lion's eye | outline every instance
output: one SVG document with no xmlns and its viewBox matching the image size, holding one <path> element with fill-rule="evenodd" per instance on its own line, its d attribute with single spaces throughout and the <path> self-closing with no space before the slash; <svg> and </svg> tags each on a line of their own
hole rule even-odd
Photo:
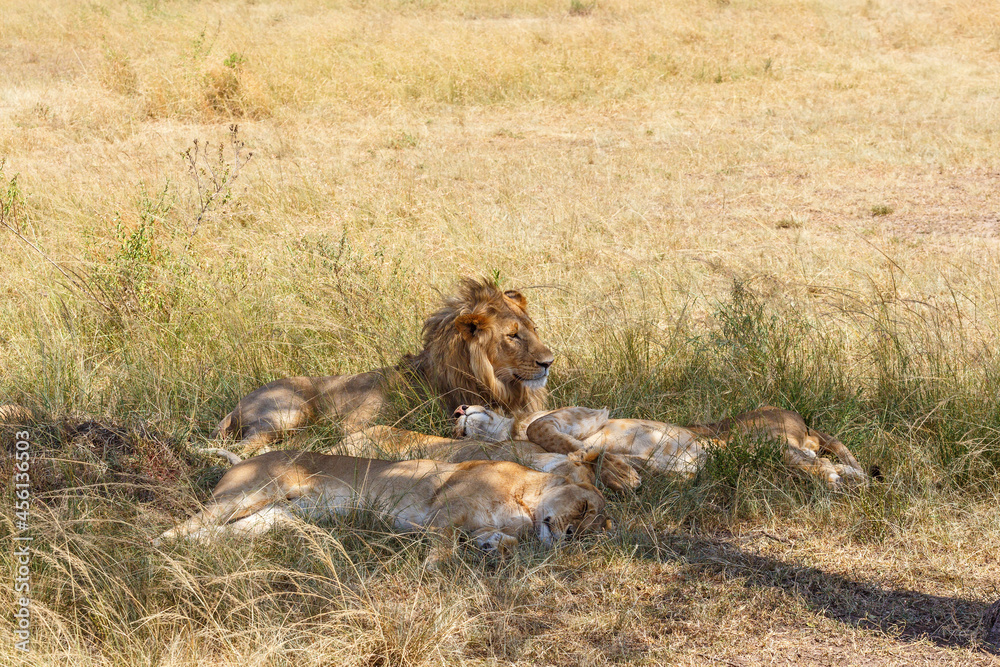
<svg viewBox="0 0 1000 667">
<path fill-rule="evenodd" d="M 518 332 L 515 332 L 508 334 L 508 338 L 509 337 L 513 339 L 519 339 L 519 336 Z"/>
</svg>

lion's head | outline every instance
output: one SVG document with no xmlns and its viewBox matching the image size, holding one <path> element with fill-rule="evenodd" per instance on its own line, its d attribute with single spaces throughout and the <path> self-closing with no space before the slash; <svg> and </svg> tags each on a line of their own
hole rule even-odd
<svg viewBox="0 0 1000 667">
<path fill-rule="evenodd" d="M 543 409 L 547 396 L 545 387 L 554 357 L 551 351 L 539 339 L 533 322 L 526 310 L 527 299 L 515 290 L 502 291 L 493 281 L 465 279 L 460 284 L 457 296 L 445 298 L 443 307 L 428 317 L 423 327 L 424 349 L 420 354 L 409 359 L 412 368 L 443 398 L 449 411 L 462 404 L 480 403 L 512 413 Z"/>
<path fill-rule="evenodd" d="M 515 421 L 513 418 L 506 417 L 481 405 L 459 405 L 452 414 L 455 422 L 453 429 L 453 438 L 468 438 L 491 442 L 502 442 L 512 439 L 512 432 Z"/>
<path fill-rule="evenodd" d="M 599 491 L 591 484 L 583 483 L 574 483 L 567 479 L 565 483 L 548 491 L 541 499 L 534 518 L 536 532 L 540 540 L 548 546 L 559 540 L 583 533 L 601 531 L 611 528 L 611 522 L 604 513 L 606 501 Z"/>
</svg>

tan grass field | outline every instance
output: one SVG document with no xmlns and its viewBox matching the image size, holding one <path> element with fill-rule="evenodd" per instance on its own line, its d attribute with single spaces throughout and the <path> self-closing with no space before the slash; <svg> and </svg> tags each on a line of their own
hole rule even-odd
<svg viewBox="0 0 1000 667">
<path fill-rule="evenodd" d="M 33 411 L 32 653 L 15 651 L 11 614 L 0 619 L 0 663 L 85 665 L 762 664 L 997 664 L 976 627 L 987 604 L 1000 597 L 1000 293 L 1000 3 L 992 1 L 502 0 L 0 2 L 0 403 L 19 402 Z M 617 531 L 547 552 L 528 543 L 507 561 L 485 560 L 469 549 L 445 576 L 420 570 L 427 543 L 393 535 L 373 517 L 276 534 L 250 543 L 152 548 L 150 540 L 202 501 L 223 470 L 194 450 L 239 396 L 276 377 L 367 370 L 418 348 L 422 317 L 465 275 L 490 275 L 525 292 L 542 337 L 556 351 L 552 404 L 608 405 L 614 414 L 682 422 L 720 418 L 767 402 L 798 410 L 817 428 L 838 433 L 866 465 L 878 464 L 885 479 L 855 494 L 838 497 L 784 473 L 773 450 L 752 444 L 713 458 L 707 471 L 691 482 L 649 479 L 636 495 L 610 497 Z M 401 416 L 402 425 L 444 433 L 447 416 L 430 406 Z M 294 446 L 326 450 L 341 436 L 333 424 L 297 436 Z M 3 482 L 11 499 L 13 434 L 4 432 Z M 3 534 L 15 531 L 13 499 L 0 504 Z M 5 583 L 0 602 L 13 610 L 16 594 Z"/>
</svg>

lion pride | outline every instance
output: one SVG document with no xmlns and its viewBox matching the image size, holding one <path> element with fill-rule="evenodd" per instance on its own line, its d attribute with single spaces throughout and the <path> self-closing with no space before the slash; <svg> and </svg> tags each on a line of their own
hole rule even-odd
<svg viewBox="0 0 1000 667">
<path fill-rule="evenodd" d="M 783 445 L 783 460 L 788 467 L 824 482 L 831 489 L 837 490 L 866 483 L 869 478 L 857 460 L 842 442 L 834 436 L 809 428 L 799 413 L 769 405 L 716 423 L 683 427 L 662 422 L 634 419 L 609 419 L 608 409 L 598 410 L 580 407 L 566 407 L 513 418 L 505 417 L 481 406 L 460 406 L 455 413 L 457 435 L 491 441 L 526 440 L 547 452 L 563 454 L 584 453 L 592 457 L 598 452 L 610 453 L 630 463 L 658 472 L 692 475 L 698 471 L 707 457 L 709 444 L 720 447 L 739 437 L 766 439 Z M 834 464 L 827 456 L 836 456 L 841 462 Z"/>
<path fill-rule="evenodd" d="M 391 519 L 397 529 L 408 532 L 427 531 L 436 543 L 424 563 L 432 568 L 451 557 L 458 531 L 470 534 L 475 544 L 485 551 L 504 552 L 516 546 L 522 536 L 534 533 L 546 546 L 581 533 L 601 531 L 610 527 L 602 494 L 591 484 L 575 482 L 564 476 L 535 471 L 508 461 L 473 461 L 453 463 L 419 459 L 395 462 L 290 450 L 270 452 L 236 464 L 220 479 L 204 511 L 162 534 L 153 544 L 180 537 L 209 542 L 226 535 L 256 535 L 301 517 L 320 519 L 346 514 L 361 508 L 370 508 Z"/>
<path fill-rule="evenodd" d="M 261 387 L 242 398 L 221 421 L 211 437 L 230 437 L 238 439 L 245 452 L 258 452 L 283 435 L 326 417 L 341 419 L 346 432 L 358 431 L 384 413 L 389 405 L 393 386 L 406 385 L 424 389 L 432 396 L 440 398 L 449 412 L 461 404 L 480 403 L 511 414 L 543 410 L 547 396 L 545 387 L 554 355 L 539 339 L 524 296 L 515 290 L 502 291 L 493 280 L 462 279 L 456 296 L 445 297 L 443 305 L 428 317 L 423 326 L 423 350 L 417 355 L 406 355 L 397 365 L 354 375 L 280 378 Z"/>
</svg>

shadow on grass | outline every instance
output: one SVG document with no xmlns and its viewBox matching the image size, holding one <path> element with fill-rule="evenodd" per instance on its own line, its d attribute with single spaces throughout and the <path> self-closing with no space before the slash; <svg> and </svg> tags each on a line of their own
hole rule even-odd
<svg viewBox="0 0 1000 667">
<path fill-rule="evenodd" d="M 747 587 L 773 587 L 804 601 L 810 608 L 840 622 L 897 637 L 904 641 L 928 640 L 940 647 L 958 647 L 1000 655 L 1000 648 L 978 641 L 977 632 L 990 602 L 932 595 L 910 590 L 894 589 L 856 580 L 809 566 L 786 562 L 748 552 L 727 541 L 686 535 L 668 537 L 659 550 L 658 561 L 679 563 L 697 574 L 712 573 L 730 579 L 742 579 Z M 653 551 L 646 557 L 656 557 Z"/>
</svg>

